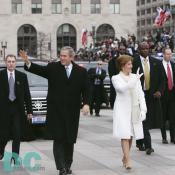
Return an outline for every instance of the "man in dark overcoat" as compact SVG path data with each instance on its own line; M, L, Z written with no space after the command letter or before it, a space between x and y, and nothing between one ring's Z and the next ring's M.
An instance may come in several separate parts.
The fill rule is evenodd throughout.
M113 108L116 96L116 93L112 83L111 79L113 75L117 75L119 72L119 70L117 62L117 58L121 55L128 54L127 51L126 47L124 45L120 44L119 47L118 52L115 52L115 54L113 54L113 56L111 60L109 61L108 66L108 71L110 79L110 100L109 98L111 108Z
M106 94L103 82L106 76L106 71L102 68L103 64L103 62L99 60L97 63L97 66L94 68L90 68L88 71L88 75L90 83L90 114L93 115L93 109L95 109L95 114L98 118L100 115L100 111L101 105L104 101L105 102L107 103L108 99L107 98L107 94Z
M28 71L48 79L48 84L47 107L47 113L46 124L49 132L54 140L53 145L53 151L57 170L59 170L59 174L62 175L71 174L72 172L70 169L73 159L74 142L75 144L76 142L78 130L81 102L83 98L83 105L84 105L82 110L85 115L89 112L89 90L88 77L86 69L77 65L73 61L75 54L74 50L70 46L66 46L61 49L60 56L60 61L56 62L52 62L45 66L41 66L33 63L29 61L27 56L25 52L21 50L20 55L26 64L25 65L25 69Z
M162 141L163 144L167 144L168 143L166 131L166 125L168 121L169 123L170 137L170 141L171 143L175 143L175 64L171 61L172 57L172 52L170 48L165 48L163 51L164 59L163 57L162 63L162 67L164 75L166 82L164 91L161 99L163 112L163 124L161 129Z
M144 139L140 140L137 141L136 144L140 151L141 150L146 150L146 154L150 155L154 150L152 147L151 140L151 136L149 130L149 129L160 128L161 128L162 124L162 114L161 101L160 99L162 95L164 88L164 78L161 66L161 62L160 61L149 56L149 46L147 42L143 42L139 44L139 54L134 56L133 67L133 72L136 73L137 69L140 68L140 73L143 73L143 76L141 78L141 82L145 97L147 108L147 112L146 119L143 123L144 135Z
M15 164L19 163L18 154L19 156L20 145L20 141L23 135L27 120L28 119L26 118L31 119L32 115L32 109L31 96L30 94L28 82L26 74L19 71L15 69L16 67L16 56L14 55L7 55L5 60L6 68L0 71L0 109L1 107L0 114L0 159L2 159L4 155L5 146L10 139L12 139L12 153L16 153L12 155L11 163L13 160ZM25 106L26 106L27 117L25 112Z

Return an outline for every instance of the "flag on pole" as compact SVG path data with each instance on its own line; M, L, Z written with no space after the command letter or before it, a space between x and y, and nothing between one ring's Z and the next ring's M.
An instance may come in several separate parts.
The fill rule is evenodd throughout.
M82 29L82 38L81 36L82 45L85 46L87 45L87 29Z
M156 26L160 26L159 27L164 25L167 20L171 17L171 13L169 9L163 10L162 8L158 7L157 6L157 10L158 14L156 18L155 19L154 25Z

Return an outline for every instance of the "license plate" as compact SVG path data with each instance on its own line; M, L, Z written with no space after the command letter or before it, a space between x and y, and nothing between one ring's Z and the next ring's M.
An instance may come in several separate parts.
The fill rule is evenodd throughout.
M44 124L46 120L46 117L44 116L33 116L32 120L32 124Z

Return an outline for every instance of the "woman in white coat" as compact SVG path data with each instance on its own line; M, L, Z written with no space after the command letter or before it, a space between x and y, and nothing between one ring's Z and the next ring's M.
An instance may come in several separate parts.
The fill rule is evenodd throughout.
M113 135L116 137L121 139L121 143L123 154L123 158L122 160L124 165L126 169L131 169L130 150L132 143L132 138L135 137L136 139L140 139L144 137L143 134L143 130L142 121L145 120L147 110L143 91L141 85L140 78L143 74L139 74L139 70L138 69L137 74L130 73L132 72L132 62L133 58L130 56L126 55L122 55L117 59L120 72L119 74L112 77L112 82L114 87L116 91L116 99L114 104L113 119Z

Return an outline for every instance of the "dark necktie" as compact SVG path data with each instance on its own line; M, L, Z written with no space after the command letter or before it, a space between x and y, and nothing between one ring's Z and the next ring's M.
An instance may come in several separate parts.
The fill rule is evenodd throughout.
M15 82L13 76L12 72L11 74L10 72L10 77L8 82L9 84L9 100L14 101L16 99L15 92Z

